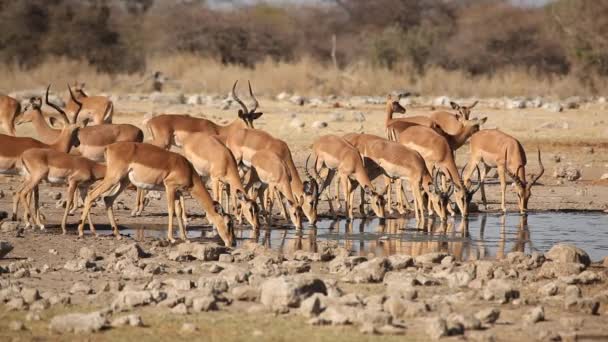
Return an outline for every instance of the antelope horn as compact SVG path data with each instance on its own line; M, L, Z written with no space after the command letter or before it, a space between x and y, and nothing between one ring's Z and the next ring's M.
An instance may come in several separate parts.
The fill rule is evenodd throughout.
M537 149L538 163L539 161L540 170L539 174L537 176L533 177L533 179L531 182L531 183L530 187L536 184L536 183L544 173L545 171L545 169L542 163L540 149Z
M315 187L315 191L317 191L317 194L315 195L318 195L318 180L313 178L309 172L308 167L308 163L311 155L309 154L307 158L305 163L305 167L304 171L306 176L313 185Z
M238 82L238 80L236 80L232 88L232 97L242 108L245 114L249 112L246 106L238 97L235 90Z
M256 111L259 105L259 103L252 90L252 87L250 81L248 81L248 84L250 96L254 101L254 106L251 110L252 113Z
M505 149L505 159L504 168L505 172L518 186L523 187L524 187L524 185L520 177L516 174L511 173L508 168L507 157L507 149ZM521 166L521 165L517 168L516 172L518 172Z
M440 172L434 165L433 168L432 175L433 173L434 192L437 194L442 194L440 193L444 190L440 187L440 182L439 178Z
M70 86L68 82L67 86L72 100L73 101L77 104L78 108L75 114L74 115L73 123L76 123L78 118L78 116L82 108L83 104L79 100L78 101L74 95Z
M476 187L472 190L468 192L472 194L473 194L478 191L481 185L481 183L480 170L478 165L476 165L476 169L477 177L478 181Z
M64 110L60 107L53 103L49 101L49 92L51 85L52 84L49 84L46 90L45 99L45 103L56 110L59 114L60 113L66 124L69 124L69 120Z

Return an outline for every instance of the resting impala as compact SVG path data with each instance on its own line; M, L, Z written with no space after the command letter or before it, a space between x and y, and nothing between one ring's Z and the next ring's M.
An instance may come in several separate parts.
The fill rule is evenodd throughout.
M192 133L184 140L183 149L184 156L193 164L194 168L199 175L205 178L210 178L212 185L213 199L221 204L221 184L229 185L228 204L232 198L232 207L244 215L246 220L251 224L254 229L259 229L259 211L255 201L249 199L244 188L240 178L236 162L231 152L220 140L218 136L210 136L204 133Z
M175 211L180 231L181 240L187 240L185 224L182 220L180 200L184 191L188 191L200 204L205 211L209 220L216 228L221 238L227 246L232 246L235 240L230 217L224 213L220 204L212 200L201 179L187 159L180 155L149 144L128 142L120 142L108 146L106 150L107 171L103 181L91 190L86 199L79 227L79 237L84 236L84 223L90 211L93 201L103 196L106 204L109 219L116 237L121 238L113 215L112 204L116 198L129 182L140 188L162 190L166 191L168 210L168 228L167 237L169 241L174 242L173 233L173 216ZM94 228L90 226L92 233L96 234Z
M389 179L407 180L410 185L410 189L414 197L416 221L422 222L424 217L424 208L422 196L422 192L426 193L429 197L435 211L444 222L447 217L445 205L441 201L442 194L438 185L431 176L423 159L419 153L404 146L399 143L390 141L374 135L353 133L345 136L345 140L354 142L354 146L359 150L362 156L370 159L382 168L384 175ZM398 190L399 200L401 206L403 206L402 192Z
M9 96L0 94L0 125L5 132L10 135L14 136L16 135L15 126L15 121L22 112L22 110L20 102L13 98ZM27 111L27 108L24 108L23 111Z
M67 102L65 109L68 118L71 123L82 122L80 123L88 122L97 125L108 123L112 123L113 111L113 103L107 96L88 96L84 91L85 83L75 83L75 97L70 88L70 97ZM82 108L78 113L79 104L78 102L82 103Z
M134 125L126 124L101 124L82 128L78 132L80 144L77 150L81 155L89 159L100 162L104 161L104 151L106 146L115 142L124 141L143 142L143 131ZM46 143L56 140L61 133L61 129L52 128L47 122L39 107L37 110L32 110L25 113L19 119L18 124L23 124L28 122L32 123L37 134L38 139ZM49 90L51 86L49 85L46 90L45 103L56 110L67 124L69 120L66 113L63 109L49 101ZM72 95L72 100L75 104L81 102ZM71 95L72 93L71 88L68 86ZM85 104L82 104L83 109Z
M400 143L416 151L423 157L428 169L433 169L434 166L449 176L455 187L456 204L464 217L468 216L468 206L473 194L479 189L480 183L474 188L469 188L464 184L456 166L453 152L446 138L429 128L421 126L413 126L400 133L398 137Z
M192 117L188 115L175 115L167 114L154 117L147 121L146 125L152 137L152 144L165 148L172 146L182 146L184 140L188 134L195 132L200 132L209 135L218 135L225 141L227 137L244 128L254 128L253 122L264 114L261 112L256 112L259 104L253 93L250 82L249 85L249 92L254 101L254 107L249 111L244 103L235 96L235 91L238 81L234 83L232 90L233 98L242 108L238 112L238 118L232 121L230 124L223 126L206 119Z
M525 214L527 210L528 201L531 196L531 189L544 173L544 167L542 163L540 150L538 150L538 159L540 170L538 175L530 175L531 182L526 180L526 168L527 160L525 150L519 141L511 136L496 129L480 130L471 137L470 146L470 154L468 168L464 172L464 181L467 182L472 174L472 167L482 163L482 170L480 178L482 202L487 209L487 206L483 181L488 170L493 167L497 167L499 177L501 186L501 210L506 213L505 199L506 187L506 179L505 174L509 176L515 184L516 191L520 213Z
M273 197L282 202L283 198L287 200L287 208L290 217L297 230L302 228L301 209L299 202L295 197L293 193L291 184L292 176L288 166L283 159L271 151L267 150L262 150L255 153L251 159L252 174L246 188L257 188L252 197L255 200L260 194L264 194L262 200L266 214L266 225L271 226L272 211L274 202Z
M75 125L68 125L61 130L61 133L56 140L49 144L44 143L34 139L25 137L16 137L0 134L0 173L5 174L18 174L21 169L21 155L27 150L33 148L50 148L58 151L69 152L72 147L78 147L79 143L78 136L79 126ZM38 97L30 99L31 111L39 111L42 104L42 99ZM18 201L17 193L13 197L13 208L12 219L16 220ZM34 190L35 208L36 213L38 216L38 205L37 200L38 192Z
M349 218L353 219L353 209L352 202L355 188L351 182L351 176L364 189L366 194L371 196L371 203L372 209L378 217L384 218L385 214L384 209L384 197L376 191L370 180L363 164L363 161L358 150L341 137L334 135L327 135L317 138L313 144L313 152L316 156L314 165L314 169L316 173L324 166L330 170L324 183L329 184L336 173L337 173L343 188L343 192L346 204L346 210Z
M106 166L83 157L75 156L62 152L47 148L35 148L25 151L21 156L21 164L25 179L17 192L20 201L24 206L24 221L28 227L29 223L28 217L34 217L36 222L40 229L45 229L38 215L32 215L26 196L44 180L54 184L66 184L67 182L68 187L65 194L66 201L66 205L61 223L63 234L66 234L66 224L68 213L70 210L76 189L78 188L83 199L92 183L104 177L106 172Z

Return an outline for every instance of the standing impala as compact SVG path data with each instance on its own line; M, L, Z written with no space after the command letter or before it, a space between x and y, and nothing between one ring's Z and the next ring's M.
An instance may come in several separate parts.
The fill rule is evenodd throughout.
M212 185L213 199L221 204L222 191L221 190L221 184L229 185L228 200L228 209L232 204L232 208L237 210L244 215L246 220L251 224L254 229L259 229L258 208L254 201L248 198L240 178L236 162L231 152L220 140L218 136L212 136L202 133L192 133L185 139L183 147L184 156L193 164L195 170L201 177L210 178Z
M413 126L420 125L436 129L436 125L434 121L425 116L413 116L402 118L393 118L393 113L405 113L406 109L399 103L399 96L396 100L390 93L386 100L386 106L385 125L387 137L390 140L396 140L397 135L404 130Z
M98 125L106 123L112 123L113 111L113 103L107 96L88 96L84 90L85 83L75 83L75 91L76 95L74 96L70 89L70 97L67 102L65 109L65 111L71 123L84 122L89 122ZM82 107L79 112L78 109L81 105Z
M103 196L106 205L109 219L116 237L121 238L113 214L112 205L117 196L123 191L129 181L137 187L152 190L165 190L168 208L168 228L167 237L169 241L174 242L173 233L173 216L175 212L180 230L180 236L182 240L187 240L185 224L182 219L182 210L181 203L182 192L189 192L198 201L217 230L221 238L227 246L232 246L235 240L230 217L224 213L220 204L212 200L200 177L192 165L187 159L180 155L149 144L128 142L120 142L108 146L106 152L107 169L106 174L102 182L91 190L86 199L79 227L79 236L83 237L85 220L89 214L93 201ZM94 228L90 226L92 232L96 234Z
M318 138L313 144L313 151L316 156L314 167L316 174L324 166L330 170L324 183L329 184L336 173L337 173L343 188L343 192L346 203L346 209L349 219L353 218L353 198L355 187L351 182L351 177L364 189L366 194L371 196L371 203L372 209L378 217L384 218L385 214L384 207L385 203L383 195L376 192L375 188L372 184L364 167L362 158L358 150L343 138L335 135L326 135Z
M29 222L28 217L34 217L36 223L41 230L45 228L38 215L32 215L26 196L44 180L54 184L68 184L65 197L67 201L61 223L63 234L66 234L66 224L68 213L72 207L72 203L77 187L80 191L83 201L90 185L94 182L104 177L106 172L106 166L83 157L77 156L47 148L35 148L25 151L21 156L21 163L25 179L17 192L20 201L24 206L24 220L29 227Z
M480 130L471 137L470 148L470 155L467 169L465 169L463 176L465 182L468 182L472 173L472 168L482 162L482 171L480 179L482 200L485 207L487 208L485 192L483 181L488 170L493 167L497 167L499 177L501 186L501 210L506 213L505 197L506 189L506 174L512 179L515 185L520 213L525 214L527 211L528 201L531 196L531 189L544 173L544 167L542 163L540 150L538 150L538 159L540 170L538 175L530 175L530 181L526 181L526 168L527 160L525 150L519 141L511 136L496 129Z
M8 134L14 136L16 135L15 126L15 121L20 114L22 114L22 111L20 102L13 98L9 96L0 94L0 127ZM27 107L22 110L27 110Z
M473 194L479 189L480 183L474 188L468 188L462 180L455 163L453 151L446 138L429 128L421 126L413 126L402 132L398 137L400 143L418 152L424 159L428 169L433 169L433 165L449 176L455 187L456 203L461 213L464 217L468 216L468 205Z
M146 125L152 137L152 144L165 148L172 146L182 146L184 140L190 133L199 132L209 135L217 135L221 137L222 141L226 141L227 137L244 128L253 128L253 122L264 114L261 112L256 112L259 104L253 93L250 82L249 85L249 91L251 96L254 101L254 107L249 111L244 103L235 96L235 91L238 81L236 81L233 86L232 90L233 98L241 107L238 112L238 118L232 121L230 124L223 126L206 119L192 117L188 115L177 115L165 114L154 117L147 121Z

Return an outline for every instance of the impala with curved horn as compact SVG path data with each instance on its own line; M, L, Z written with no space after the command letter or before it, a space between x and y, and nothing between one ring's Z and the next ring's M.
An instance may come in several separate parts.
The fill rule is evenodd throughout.
M530 175L530 181L526 180L526 168L527 160L525 150L519 141L513 137L496 129L480 130L471 137L470 146L469 166L476 165L482 162L482 171L480 179L482 202L487 207L483 181L488 171L493 167L497 167L501 188L501 210L506 213L505 197L506 189L506 174L510 177L515 184L520 213L525 214L527 210L528 201L531 196L531 188L536 184L538 180L544 173L544 167L542 163L540 148L538 151L538 159L540 170L538 175ZM473 169L469 169L464 172L463 178L465 182L469 179Z
M107 96L90 96L85 93L84 89L85 83L75 83L75 96L68 84L70 96L66 104L65 111L70 123L75 123L79 122L84 123L91 123L95 125L112 123L113 113L114 110L113 103Z

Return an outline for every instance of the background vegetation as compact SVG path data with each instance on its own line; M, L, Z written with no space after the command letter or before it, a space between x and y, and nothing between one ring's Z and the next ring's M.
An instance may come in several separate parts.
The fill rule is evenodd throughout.
M584 0L558 0L541 7L519 7L500 0L328 0L307 5L275 5L264 3L225 10L215 9L200 1L134 0L79 1L75 0L0 0L0 73L0 90L7 92L19 88L37 86L50 80L60 82L78 77L99 89L130 89L137 80L159 69L189 91L202 90L224 92L232 77L250 77L266 92L286 90L320 94L330 93L371 94L397 87L433 94L492 96L511 95L595 95L607 91L608 59L608 1ZM332 58L332 35L336 37L336 55Z

